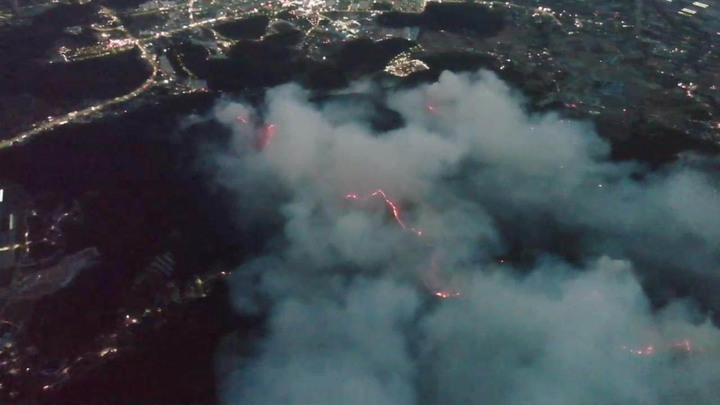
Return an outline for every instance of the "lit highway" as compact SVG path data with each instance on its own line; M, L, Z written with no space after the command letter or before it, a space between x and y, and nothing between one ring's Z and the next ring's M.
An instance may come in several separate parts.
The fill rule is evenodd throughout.
M141 86L129 93L101 103L94 105L83 110L73 111L64 115L55 117L51 117L45 122L38 124L36 123L32 129L21 133L15 137L7 140L0 141L0 149L8 148L42 133L72 122L87 118L111 106L125 102L134 98L140 95L150 88L156 83L155 76L158 70L158 64L156 59L150 55L148 51L139 41L137 45L141 51L142 56L152 67L152 72L150 76Z

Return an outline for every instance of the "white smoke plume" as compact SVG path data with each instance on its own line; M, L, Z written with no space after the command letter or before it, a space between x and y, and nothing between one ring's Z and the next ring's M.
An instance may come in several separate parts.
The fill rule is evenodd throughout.
M720 198L716 178L681 161L660 171L650 171L640 164L609 161L609 147L587 123L568 121L554 114L529 115L522 106L522 98L490 72L462 75L444 73L437 83L384 95L387 104L404 116L404 127L379 134L360 118L367 114L346 104L313 104L305 91L291 84L270 90L262 114L241 103L221 102L213 117L234 131L229 150L208 155L219 184L237 194L239 220L257 223L280 214L284 233L269 242L265 253L237 268L230 280L234 306L240 313L267 314L266 334L252 354L234 358L231 350L220 350L219 384L222 402L256 404L383 404L443 403L447 404L716 403L720 395L720 332L690 300L677 300L657 310L640 284L648 283L671 290L675 281L704 288L697 297L705 308L720 305L711 292L720 285ZM256 130L246 122L260 116L273 125L257 149ZM533 257L528 265L503 261L519 248ZM392 201L368 196L381 189ZM433 295L442 291L456 296L442 300ZM402 212L395 219L390 204Z

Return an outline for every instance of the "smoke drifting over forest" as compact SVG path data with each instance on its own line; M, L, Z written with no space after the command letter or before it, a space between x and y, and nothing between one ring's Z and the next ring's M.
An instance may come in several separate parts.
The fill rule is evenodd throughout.
M425 403L465 404L470 403L711 403L720 398L720 332L706 315L720 306L716 293L720 283L720 198L718 180L687 158L653 171L637 163L610 161L610 144L597 136L589 123L564 120L558 114L527 114L520 96L489 72L460 75L445 72L435 84L387 92L366 84L354 89L371 95L402 115L403 127L379 133L366 121L368 105L334 102L314 103L303 89L290 84L269 91L262 109L227 100L218 104L212 116L233 131L230 145L208 147L201 164L213 174L213 185L234 193L238 221L251 230L274 226L281 231L267 241L265 249L233 272L229 283L238 313L267 315L265 331L250 354L238 355L226 344L218 353L218 384L225 403L402 404Z

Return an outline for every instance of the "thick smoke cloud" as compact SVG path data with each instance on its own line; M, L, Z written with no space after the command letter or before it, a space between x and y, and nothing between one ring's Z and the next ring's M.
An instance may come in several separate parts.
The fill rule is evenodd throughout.
M474 277L467 287L464 299L449 302L427 317L421 325L429 343L424 375L429 402L472 403L482 400L492 403L538 403L542 404L605 403L675 403L680 402L709 403L717 399L720 392L712 382L718 375L717 353L684 359L673 358L673 353L659 353L640 358L627 354L629 350L653 346L653 350L662 350L659 343L682 346L685 339L692 339L695 346L717 344L718 330L708 324L694 325L687 322L681 308L673 308L656 316L651 316L649 306L638 284L634 282L627 262L602 258L589 266L589 271L577 277L567 275L556 291L548 291L547 279L539 284L531 279L518 283L499 277ZM559 270L543 268L537 271L553 273Z
M348 104L312 104L306 92L293 84L271 90L261 112L240 103L222 101L213 117L233 130L230 147L207 155L218 184L237 193L238 220L258 224L281 220L283 233L269 242L265 253L236 269L230 281L234 305L240 313L267 314L267 333L252 355L235 358L229 349L217 353L231 368L219 370L219 384L224 403L506 403L713 403L720 397L720 334L691 300L676 300L658 310L640 285L648 283L671 291L675 283L705 287L696 297L704 307L720 306L711 289L720 285L720 200L716 178L683 162L653 172L638 164L609 161L610 146L596 135L588 123L568 121L554 114L530 115L523 109L522 98L492 74L482 72L469 75L443 74L437 83L384 95L388 106L403 114L405 126L386 133L374 133L362 118L369 114ZM267 146L257 151L257 130L246 122L261 118L275 125ZM403 210L398 221L380 197L364 198L380 188ZM434 299L437 291L461 292L460 298ZM365 86L377 98L381 92Z

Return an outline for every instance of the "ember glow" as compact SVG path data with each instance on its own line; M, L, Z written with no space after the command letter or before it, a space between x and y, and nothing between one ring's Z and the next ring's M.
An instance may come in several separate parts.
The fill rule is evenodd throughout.
M445 298L458 297L462 295L460 292L441 291L437 291L433 294L436 296L445 299Z
M269 146L276 133L276 125L271 123L272 124L265 124L259 127L255 127L256 129L252 132L253 140L253 145L255 149L260 151ZM243 113L235 117L235 121L242 126L249 126L255 122L251 115Z
M655 351L655 347L653 345L638 349L630 349L624 346L623 348L629 351L630 353L641 356L648 356L652 355Z
M276 128L275 124L265 124L259 131L256 142L256 147L258 150L262 150L269 146L276 133Z
M692 346L690 340L685 339L684 341L678 342L672 344L672 347L676 348L680 348L684 350L689 353L693 351Z
M622 346L622 348L632 354L640 356L651 356L660 353L665 353L673 351L677 353L677 351L690 354L700 352L700 350L694 348L690 340L685 338L684 340L663 345L650 345L645 347L635 348L629 348L626 346Z

